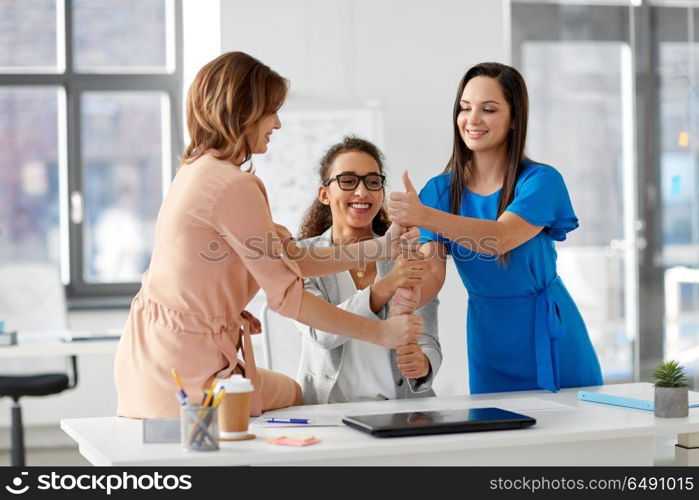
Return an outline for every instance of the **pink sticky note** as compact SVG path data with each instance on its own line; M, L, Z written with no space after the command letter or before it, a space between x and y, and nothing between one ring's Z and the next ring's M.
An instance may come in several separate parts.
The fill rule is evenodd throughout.
M321 440L311 436L309 438L301 440L295 439L287 436L284 436L268 441L269 444L289 446L306 446L310 445L315 444L321 441Z

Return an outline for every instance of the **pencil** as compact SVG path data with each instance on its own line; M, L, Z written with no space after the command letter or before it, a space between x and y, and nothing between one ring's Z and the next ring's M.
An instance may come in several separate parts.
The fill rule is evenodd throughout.
M225 390L221 390L216 396L212 404L212 406L217 407L225 394Z
M181 379L176 369L172 367L171 372L172 374L175 379L178 386L180 390L184 391L184 387Z
M209 391L203 404L204 407L208 406L210 403L214 393L214 389L217 382L217 378L214 378Z

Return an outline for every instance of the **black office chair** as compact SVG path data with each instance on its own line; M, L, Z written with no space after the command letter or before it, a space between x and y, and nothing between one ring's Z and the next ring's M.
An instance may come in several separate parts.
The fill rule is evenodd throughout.
M0 397L11 397L14 402L11 409L11 466L25 466L24 428L22 421L22 410L18 400L24 396L43 396L56 394L75 387L77 383L77 356L71 356L72 382L67 374L59 373L54 373L31 375L22 375L0 376Z

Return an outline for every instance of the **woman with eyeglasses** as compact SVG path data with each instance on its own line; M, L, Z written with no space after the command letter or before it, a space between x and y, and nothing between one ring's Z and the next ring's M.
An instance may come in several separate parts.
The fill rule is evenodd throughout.
M401 251L402 228L393 225L386 237L348 245L340 253L318 250L313 256L296 248L288 230L273 223L265 188L260 179L242 167L253 155L265 153L273 132L281 127L277 112L286 98L288 82L258 60L242 52L227 52L204 66L196 76L187 96L187 123L191 141L185 151L180 166L159 211L154 248L148 271L144 275L141 289L135 297L116 353L115 372L119 416L135 418L178 417L180 405L175 397L178 387L170 372L176 368L192 403L198 403L215 378L241 372L254 383L251 414L301 403L301 390L296 381L282 374L256 367L250 334L260 333L260 322L244 308L262 287L272 310L319 329L335 329L338 334L391 348L417 341L422 332L422 318L408 315L376 321L337 308L303 290L303 277L318 276L355 268L363 261L396 257Z
M395 222L422 227L422 251L430 255L431 277L421 291L426 299L439 290L444 279L446 254L451 255L468 292L467 333L470 390L474 393L545 389L555 392L564 387L598 385L602 383L600 365L580 312L557 273L555 242L565 240L567 233L577 228L578 224L563 177L554 167L528 159L525 154L528 112L527 88L517 69L497 63L482 63L468 70L459 83L453 110L453 151L444 173L431 179L418 196L405 173L406 193L391 193L390 215Z
M367 400L413 398L435 396L431 386L442 360L437 330L437 299L417 311L424 321L424 333L417 342L393 349L338 335L336 329L318 329L297 322L302 338L302 353L298 376L305 404L339 403ZM378 238L386 232L389 222L384 206L385 192L382 154L372 142L354 137L346 137L343 141L330 147L320 161L320 183L317 198L307 212L302 223L298 245L314 250ZM321 277L307 278L304 285L307 291L340 308L373 320L389 317L389 302L398 289L415 289L422 281L425 268L422 259L399 258L395 261L366 262L364 266Z

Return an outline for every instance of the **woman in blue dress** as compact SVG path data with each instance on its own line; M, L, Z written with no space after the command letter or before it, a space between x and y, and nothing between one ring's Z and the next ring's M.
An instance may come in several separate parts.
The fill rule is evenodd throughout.
M446 269L446 253L452 256L468 294L467 335L470 390L474 393L545 389L555 392L561 388L602 384L600 365L580 313L557 273L554 241L564 241L567 233L579 226L562 176L554 167L529 160L524 154L528 119L528 99L525 81L516 69L497 63L483 63L470 68L459 83L453 114L454 140L452 155L443 174L432 178L418 195L404 172L405 193L392 192L389 213L394 221L404 226L419 226L421 230L421 252L427 255L433 270L432 279L423 281L421 303L432 299L442 286Z

